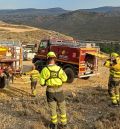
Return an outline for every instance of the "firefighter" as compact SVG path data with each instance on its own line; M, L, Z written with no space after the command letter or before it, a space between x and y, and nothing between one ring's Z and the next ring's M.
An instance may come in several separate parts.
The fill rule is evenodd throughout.
M8 68L9 76L9 82L11 79L13 85L14 77L14 71L13 67L9 66Z
M33 70L27 73L26 74L30 75L31 85L31 94L34 98L35 97L37 93L36 90L36 86L39 79L40 75L39 71L35 69L35 66L33 65L32 69Z
M0 76L2 76L3 72L3 70L0 64Z
M3 71L6 76L5 77L5 82L6 86L10 86L10 77L8 69L8 66L6 64L3 68Z
M119 91L120 89L120 58L118 54L113 52L113 53L110 54L110 59L109 59L105 61L104 65L110 69L110 73L108 85L108 92L111 98L112 104L113 106L117 106L119 105L120 95Z
M6 83L6 81L5 83L6 75L5 74L2 66L0 66L0 88L4 88Z
M40 82L41 86L47 86L46 91L46 93L48 105L50 109L51 115L50 113L51 117L51 120L50 129L57 129L58 118L57 117L57 105L60 111L61 128L65 128L67 127L67 123L66 108L65 100L62 87L62 84L67 81L67 77L64 71L60 67L56 65L55 60L56 60L56 56L54 52L49 52L47 55L47 63L48 65L42 69L40 78Z

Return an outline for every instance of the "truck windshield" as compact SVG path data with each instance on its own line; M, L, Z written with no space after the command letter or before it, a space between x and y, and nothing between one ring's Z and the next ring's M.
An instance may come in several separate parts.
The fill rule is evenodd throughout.
M41 49L47 48L47 41L41 41L40 46L39 44L39 48L43 48Z

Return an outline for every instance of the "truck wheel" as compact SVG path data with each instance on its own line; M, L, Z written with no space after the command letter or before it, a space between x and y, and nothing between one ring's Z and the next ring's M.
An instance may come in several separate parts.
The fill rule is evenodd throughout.
M0 77L0 89L3 89L5 86L5 77Z
M67 68L64 70L68 78L67 82L70 83L72 83L74 80L75 75L74 71L70 68Z

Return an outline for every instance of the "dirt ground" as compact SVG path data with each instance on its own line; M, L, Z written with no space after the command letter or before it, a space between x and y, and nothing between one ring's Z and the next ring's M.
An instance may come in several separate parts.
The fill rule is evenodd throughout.
M100 65L99 70L100 74L96 77L92 77L87 80L77 79L71 84L64 84L64 91L66 98L67 107L68 121L68 129L120 129L119 125L120 119L120 107L114 108L110 106L109 107L110 103L109 97L107 91L108 73L108 69L107 69L102 66L102 62L100 62ZM37 96L34 98L30 96L30 83L26 83L24 78L20 78L15 80L14 84L10 84L10 86L5 88L5 89L0 90L0 98L1 96L0 103L0 129L48 129L49 119L49 109L46 101L45 92L45 86L43 89L38 83L37 90ZM30 62L26 62L23 64L30 67L31 63ZM28 78L25 80L29 80Z

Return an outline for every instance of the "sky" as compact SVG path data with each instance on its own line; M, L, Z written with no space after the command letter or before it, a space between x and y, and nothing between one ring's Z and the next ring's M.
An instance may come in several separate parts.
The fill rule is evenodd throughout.
M60 7L67 10L72 10L83 9L87 9L100 7L105 6L112 6L116 7L120 6L120 0L0 0L0 9L16 9L31 8L44 9L49 8Z

